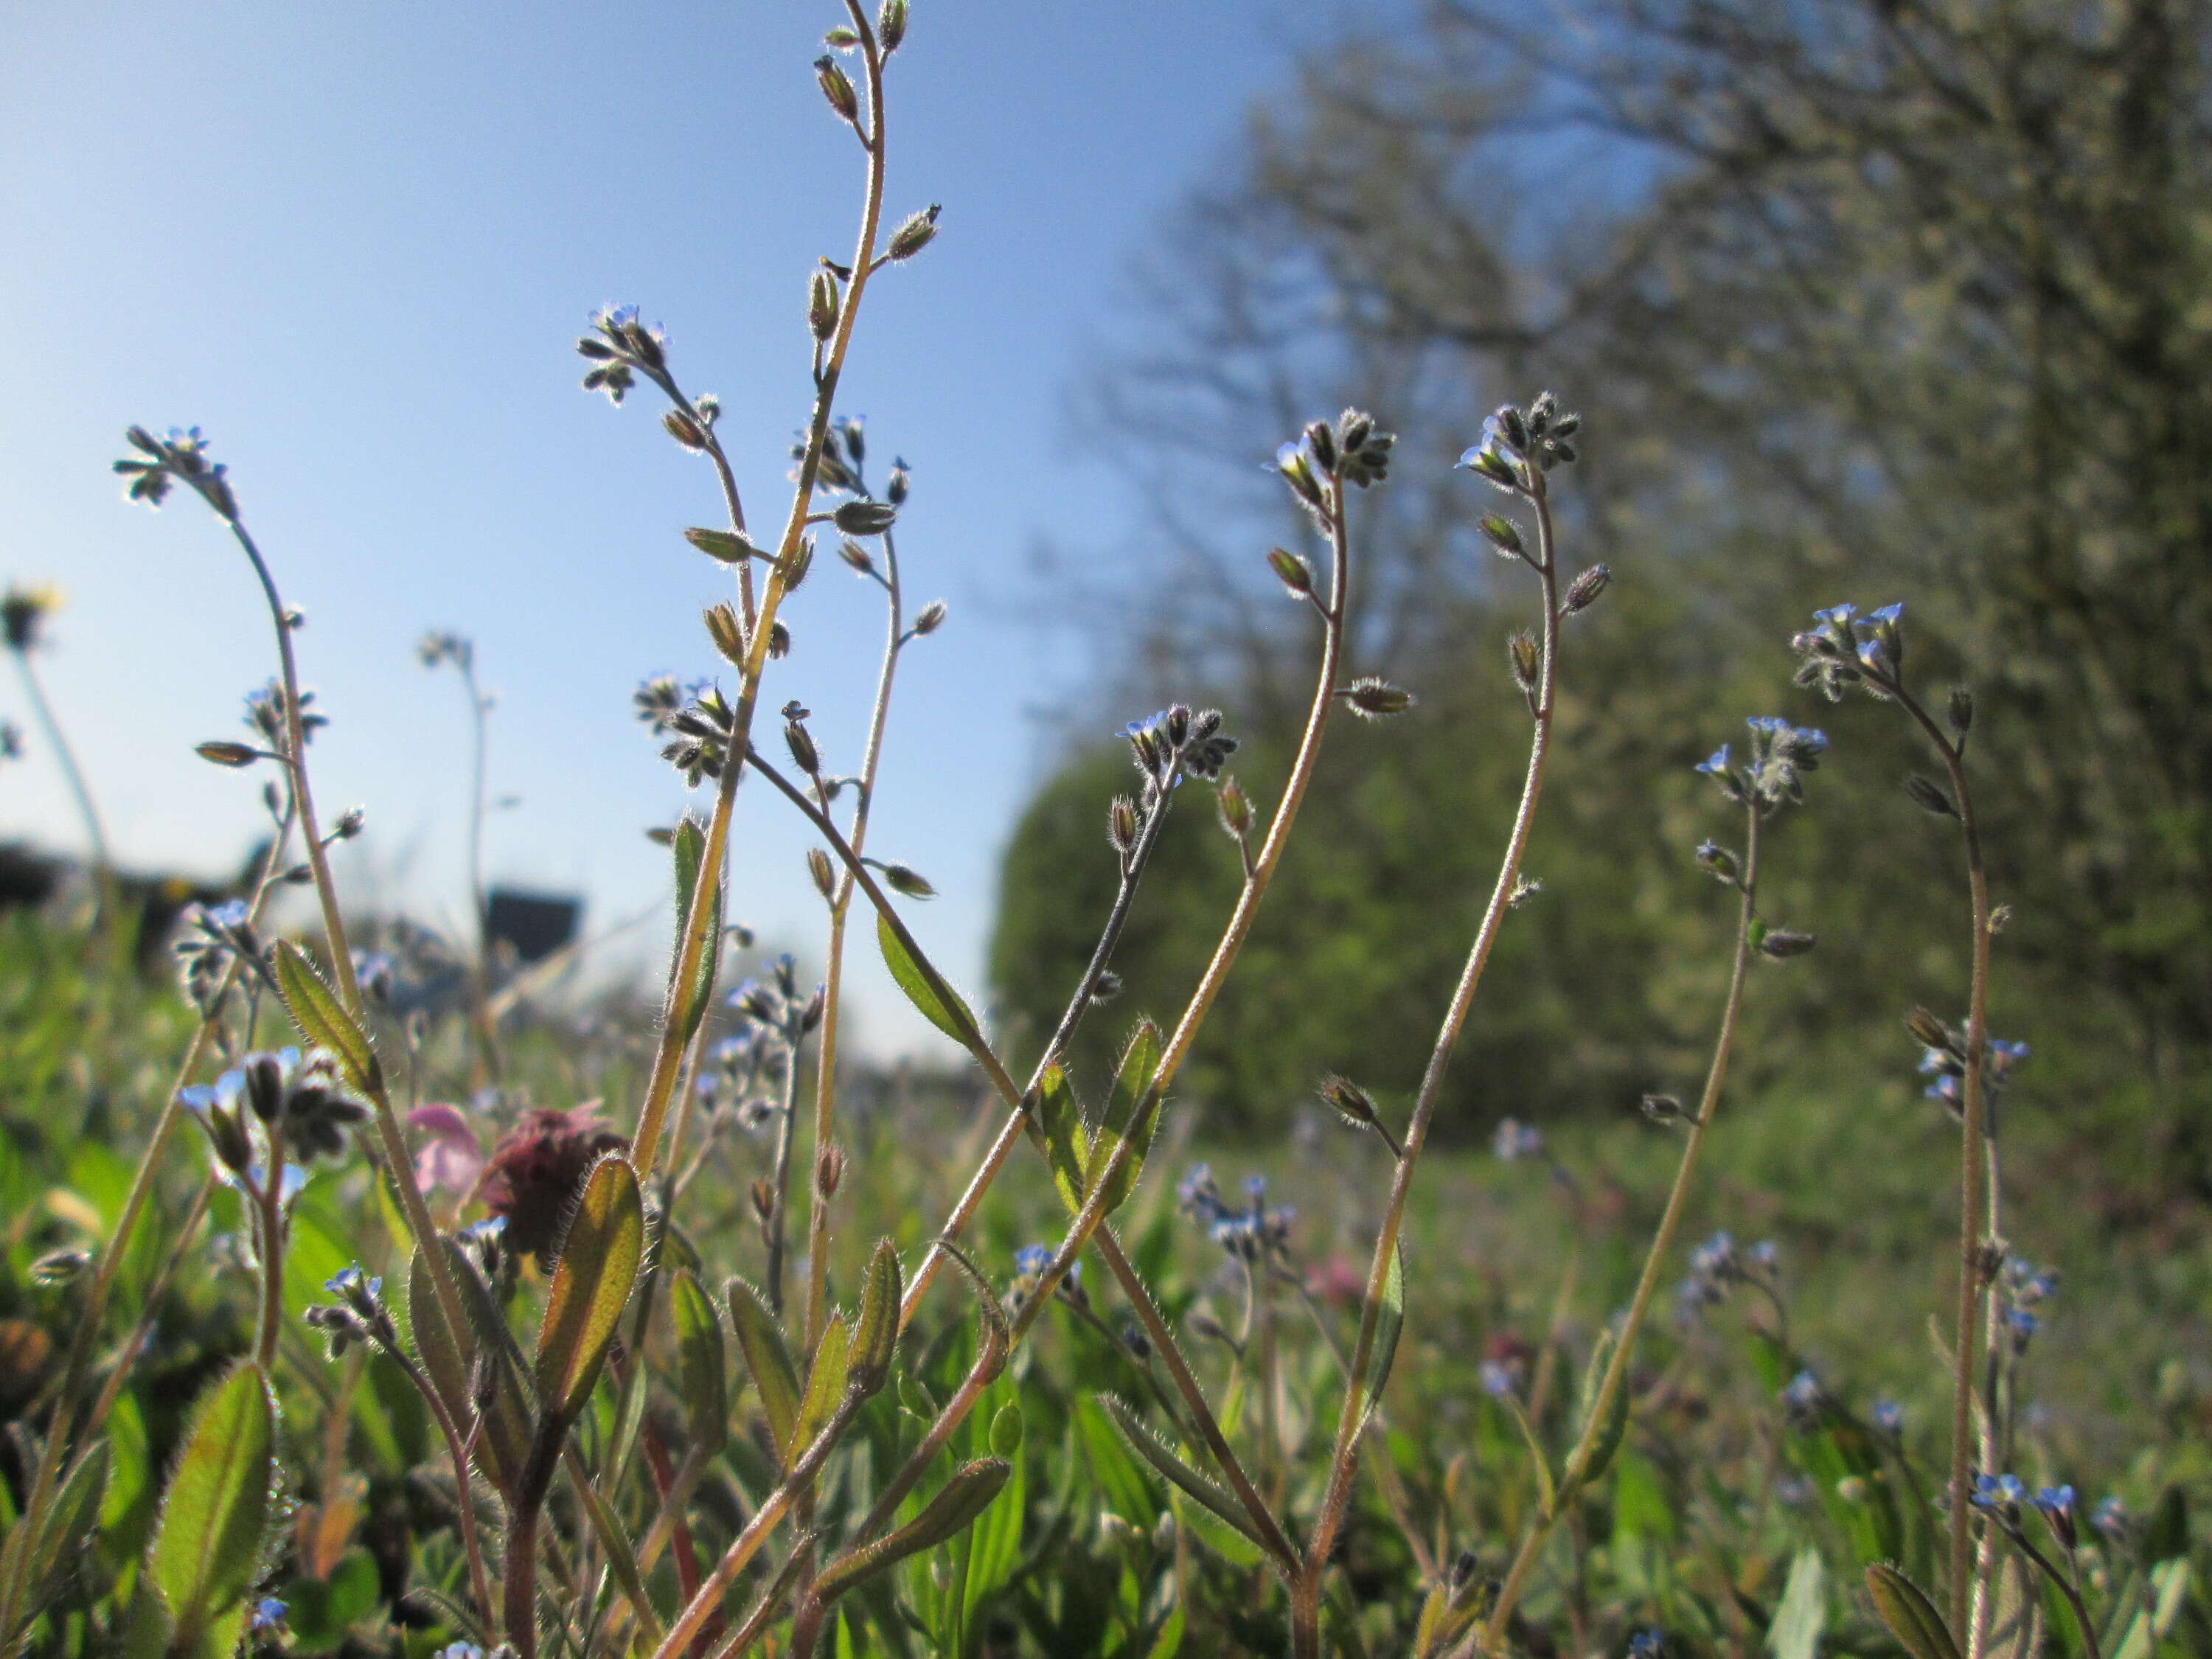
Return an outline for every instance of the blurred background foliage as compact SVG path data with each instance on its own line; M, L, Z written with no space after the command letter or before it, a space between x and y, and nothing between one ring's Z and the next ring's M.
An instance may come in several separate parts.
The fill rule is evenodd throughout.
M1125 619L1114 703L1071 711L1085 734L1170 698L1218 702L1249 746L1233 768L1267 799L1301 721L1311 617L1285 600L1259 555L1304 534L1260 463L1307 417L1355 401L1401 432L1401 463L1356 527L1365 590L1352 671L1387 674L1421 699L1396 722L1333 732L1322 780L1253 944L1187 1072L1188 1091L1230 1121L1278 1126L1326 1069L1409 1091L1472 927L1519 782L1524 718L1503 658L1528 596L1501 584L1473 522L1497 500L1449 463L1496 404L1549 385L1586 417L1589 454L1561 495L1570 563L1609 562L1614 586L1566 636L1561 744L1528 865L1546 884L1500 943L1499 975L1464 1038L1443 1125L1471 1135L1504 1115L1620 1114L1647 1087L1681 1087L1717 1002L1726 907L1688 854L1723 823L1691 764L1765 712L1829 729L1832 761L1774 852L1771 915L1820 934L1819 970L1756 986L1751 1088L1788 1079L1808 1158L1833 1152L1852 1102L1911 1068L1899 1018L1916 1001L1955 1014L1967 977L1957 848L1899 787L1920 757L1893 718L1790 688L1788 638L1818 605L1906 601L1918 684L1937 691L1967 664L1996 897L2011 904L1992 1018L2038 1055L2016 1130L2091 1188L2084 1200L2115 1223L2212 1192L2212 8L2185 0L2028 0L2027 3L1614 0L1548 10L1440 0L1402 37L1349 37L1252 122L1241 166L1192 201L1142 277L1146 343L1105 366L1088 395L1091 428L1148 493L1156 530L1080 602ZM1035 1047L1112 896L1103 811L1130 778L1116 744L1083 741L1040 786L1009 846L991 972L1005 1017ZM1141 1006L1173 1007L1195 977L1235 886L1235 848L1190 805L1155 863L1118 963Z

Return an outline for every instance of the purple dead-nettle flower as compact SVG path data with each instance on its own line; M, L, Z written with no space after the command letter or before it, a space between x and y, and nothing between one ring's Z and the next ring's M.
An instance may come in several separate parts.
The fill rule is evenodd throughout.
M1502 1161L1510 1163L1540 1158L1544 1153L1544 1141L1540 1130L1508 1116L1497 1125L1492 1139L1492 1153Z

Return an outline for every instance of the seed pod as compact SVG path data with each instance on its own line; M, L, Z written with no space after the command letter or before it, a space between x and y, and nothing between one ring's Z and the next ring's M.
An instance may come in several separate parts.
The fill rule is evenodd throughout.
M1515 682L1524 693L1533 695L1538 684L1540 654L1536 640L1524 629L1513 635L1509 641L1509 659Z
M808 848L806 857L810 875L817 890L826 901L834 896L836 881L834 867L829 855L818 847Z
M1305 598L1313 592L1314 572L1305 560L1281 547L1274 547L1267 556L1269 566L1293 598Z
M1960 815L1948 794L1935 782L1918 774L1911 774L1905 781L1905 791L1915 804L1933 815L1954 817Z
M1780 929L1769 929L1760 938L1758 947L1764 955L1773 959L1785 959L1807 953L1814 948L1815 937L1811 934Z
M820 759L817 748L804 725L793 719L786 725L785 732L787 746L795 765L811 777L820 771Z
M892 527L897 516L896 508L887 503L861 500L842 502L833 513L833 520L840 532L850 536L868 536L880 534Z
M338 841L349 840L358 836L365 826L365 809L356 806L348 809L339 818L331 833L331 839Z
M1924 1048L1948 1052L1954 1051L1957 1046L1953 1035L1942 1022L1924 1007L1916 1007L1905 1020L1906 1029L1912 1037Z
M687 450L702 451L706 447L705 434L696 421L682 411L671 410L663 415L663 426L673 439Z
M1250 800L1239 782L1232 776L1224 775L1217 789L1217 806L1221 823L1227 833L1241 842L1248 838L1253 822L1253 811Z
M811 332L817 342L827 342L836 331L839 314L838 297L834 280L827 271L817 268L810 277L809 321Z
M1525 552L1525 545L1520 528L1514 521L1501 514L1486 514L1478 521L1478 528L1500 554L1508 556L1522 556Z
M1323 1080L1319 1091L1322 1098L1353 1127L1371 1127L1376 1124L1377 1118L1373 1101L1367 1092L1349 1079L1340 1076L1333 1076Z
M816 1159L814 1179L817 1194L824 1202L834 1197L841 1183L846 1164L845 1154L834 1144L823 1149Z
M1334 434L1327 422L1316 421L1308 426L1304 433L1304 440L1315 463L1322 472L1333 476L1337 470L1338 454Z
M814 61L818 83L833 109L848 123L857 123L859 113L857 94L849 78L832 58L826 54Z
M848 537L841 537L838 550L840 557L850 567L861 574L873 575L875 568L872 556L857 543Z
M916 636L925 636L936 631L947 617L948 611L945 603L940 599L932 601L918 614L911 629L912 634Z
M745 643L741 623L732 605L726 601L707 608L702 615L711 639L720 654L733 665L742 666L745 659Z
M908 0L883 0L877 16L877 31L885 54L896 52L902 41L908 21Z
M1120 854L1127 854L1135 844L1140 826L1137 810L1133 802L1127 796L1117 796L1109 805L1109 842Z
M904 896L921 900L932 899L937 896L937 890L921 875L909 866L895 863L882 863L871 860L881 872L886 883L896 891Z
M1355 681L1348 690L1347 698L1354 712L1367 719L1378 720L1403 713L1413 704L1412 694L1378 678L1366 677Z
M1964 738L1972 727L1974 712L1974 699L1970 689L1962 685L1952 688L1948 695L1947 708L1947 717L1949 726L1955 737Z
M815 556L815 546L811 536L801 538L790 555L782 563L784 591L787 595L795 591L803 584L811 570Z
M1570 586L1564 599L1564 610L1570 616L1588 608L1600 597L1611 582L1611 574L1608 565L1599 563L1590 567L1579 574Z
M792 638L789 629L782 621L777 620L771 626L769 635L769 657L775 659L781 659L788 656L791 648Z
M218 765L235 769L250 765L261 756L259 751L244 744L222 740L215 740L196 745L196 752L203 758Z
M934 240L941 204L934 204L908 217L892 233L888 249L889 258L895 261L902 261L912 258Z

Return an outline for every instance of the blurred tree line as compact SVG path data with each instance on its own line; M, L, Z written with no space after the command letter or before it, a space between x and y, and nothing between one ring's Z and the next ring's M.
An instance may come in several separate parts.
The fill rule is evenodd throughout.
M1584 462L1560 477L1568 563L1609 562L1615 585L1565 639L1562 742L1528 865L1546 886L1513 920L1455 1067L1453 1122L1629 1105L1645 1087L1683 1087L1702 1060L1730 925L1726 894L1691 866L1692 846L1737 830L1692 763L1762 713L1829 729L1832 762L1774 849L1769 916L1821 936L1812 963L1766 969L1764 1060L1852 1088L1911 1072L1898 1018L1916 1001L1955 1016L1965 998L1965 899L1955 834L1905 799L1903 776L1928 767L1891 711L1792 690L1786 641L1817 605L1905 601L1911 670L1929 688L1963 674L1978 694L1976 754L1998 896L2012 903L1994 1007L1998 1031L2037 1045L2038 1095L2068 1131L2118 1134L2136 1168L2212 1191L2212 4L2197 0L1580 0L1565 9L1435 0L1399 35L1348 39L1252 120L1241 165L1194 202L1141 276L1146 332L1094 388L1094 422L1152 506L1152 535L1083 605L1123 617L1115 721L1170 697L1219 703L1249 745L1232 768L1270 799L1302 718L1316 643L1310 613L1285 601L1260 556L1305 533L1261 463L1306 420L1358 402L1402 434L1390 483L1359 500L1356 672L1382 672L1422 699L1395 722L1338 726L1285 868L1186 1084L1213 1109L1274 1122L1330 1068L1383 1090L1411 1090L1492 873L1524 761L1527 724L1502 648L1534 597L1472 529L1500 499L1449 465L1493 405L1548 386L1585 416ZM1132 781L1125 754L1086 743L1041 787L1008 851L992 972L1003 1018L1034 1045L1078 973L1114 891L1104 805ZM1198 972L1238 879L1234 849L1188 788L1120 955L1131 1005L1088 1033L1100 1051L1137 1006L1171 1014Z

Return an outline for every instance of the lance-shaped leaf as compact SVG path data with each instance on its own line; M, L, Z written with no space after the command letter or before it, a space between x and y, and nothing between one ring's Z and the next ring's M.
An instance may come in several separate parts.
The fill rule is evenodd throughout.
M636 1173L619 1154L608 1154L594 1167L585 1183L563 1240L538 1340L535 1370L538 1393L548 1419L566 1424L574 1420L590 1395L635 1283L643 1249L644 1216Z
M504 1491L512 1487L529 1455L532 1408L520 1376L508 1352L507 1329L501 1312L461 1246L450 1238L441 1238L451 1279L471 1328L457 1338L447 1326L426 1263L418 1255L410 1264L408 1311L416 1348L433 1385L465 1436L478 1409L472 1395L480 1382L488 1398L478 1445L489 1472Z
M833 1316L825 1325L813 1358L790 1443L783 1449L787 1465L796 1462L833 1415L846 1390L852 1357L852 1331L844 1315Z
M696 1452L710 1456L720 1449L727 1437L729 1407L723 1332L710 1298L689 1271L678 1271L672 1279L671 1309L688 1431Z
M690 917L707 846L706 830L689 812L678 823L672 839L679 936L672 968L672 1021L682 1030L687 1042L696 1032L705 1014L716 963L717 945L720 936L723 892L718 872L714 872L707 948L701 952L691 982L681 988L680 1000L674 996L672 976L682 957L681 924Z
M828 1565L817 1579L812 1594L824 1607L858 1584L913 1555L937 1546L960 1534L996 1498L1012 1474L1012 1465L994 1457L977 1460L960 1468L915 1519L871 1544L841 1556Z
M175 1645L196 1652L199 1638L240 1603L253 1579L268 1517L275 1409L264 1377L257 1365L240 1365L204 1394L169 1484L149 1564L149 1575L174 1621Z
M884 915L878 914L878 944L887 968L903 993L933 1025L981 1058L981 1027L964 1001L946 985L945 996L941 996Z
M4 1571L14 1569L13 1551L27 1546L31 1558L18 1580L25 1596L13 1618L16 1631L27 1625L64 1585L100 1516L110 1468L109 1446L104 1438L82 1453L55 1488L42 1516L25 1516L8 1535L9 1554L0 1556L0 1583L5 1583ZM15 1632L0 1629L0 1639Z
M1046 1152L1056 1188L1072 1215L1081 1211L1085 1165L1091 1148L1079 1104L1065 1069L1057 1061L1047 1067L1040 1081L1035 1125Z
M854 1328L848 1375L849 1386L865 1395L873 1396L888 1379L899 1334L899 1318L902 1291L902 1275L896 1249L889 1238L880 1240L872 1256L866 1275L860 1311Z
M282 997L293 1021L310 1045L325 1049L336 1056L354 1086L374 1095L382 1090L381 1069L368 1037L301 951L289 941L279 941L275 950L275 975Z
M657 1647L664 1638L659 1621L647 1595L635 1552L615 1513L589 1480L576 1480L570 1484L582 1499L589 1522L608 1559L608 1566L635 1612L640 1633L649 1647Z
M1228 1492L1188 1465L1138 1418L1133 1407L1115 1395L1100 1395L1099 1402L1129 1446L1176 1488L1253 1542L1265 1546L1251 1519Z
M1607 1407L1604 1421L1598 1425L1587 1463L1580 1474L1579 1486L1586 1486L1603 1474L1623 1443L1628 1421L1630 1389L1625 1373ZM1608 1363L1614 1336L1611 1329L1602 1333L1594 1346L1582 1390L1585 1433L1589 1432L1589 1413L1593 1412Z
M1959 1659L1959 1651L1944 1620L1928 1597L1902 1572L1889 1565L1878 1563L1866 1568L1866 1581L1877 1612L1894 1636L1916 1659Z
M1126 1143L1129 1148L1109 1183L1103 1213L1110 1215L1133 1191L1160 1115L1161 1100L1152 1085L1161 1060L1161 1036L1158 1028L1150 1019L1140 1021L1123 1053L1108 1103L1088 1150L1083 1180L1086 1199L1094 1194L1116 1152Z
M732 1277L725 1291L733 1328L760 1401L771 1437L780 1455L790 1445L799 1408L800 1385L780 1326L758 1291L742 1278Z
M1373 1352L1361 1389L1360 1412L1363 1419L1378 1406L1393 1364L1404 1321L1405 1283L1402 1244L1395 1244L1385 1275L1378 1313Z

